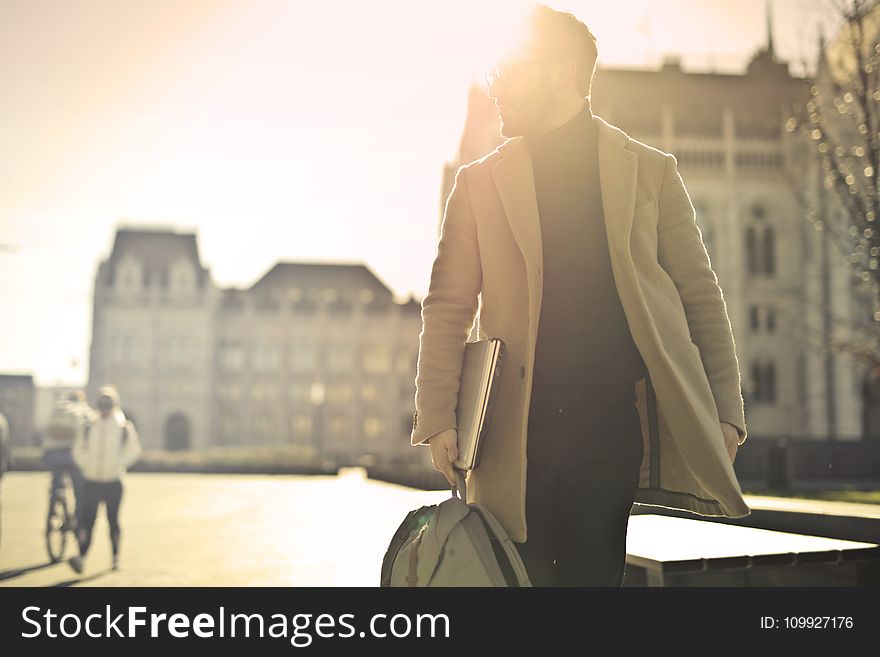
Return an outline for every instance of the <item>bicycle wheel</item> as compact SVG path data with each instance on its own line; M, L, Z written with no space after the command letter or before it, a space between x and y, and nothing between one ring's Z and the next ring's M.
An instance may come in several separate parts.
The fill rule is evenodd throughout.
M68 514L66 501L64 497L60 495L53 495L50 503L46 526L46 545L49 556L53 563L60 561L63 557L66 545L68 526Z

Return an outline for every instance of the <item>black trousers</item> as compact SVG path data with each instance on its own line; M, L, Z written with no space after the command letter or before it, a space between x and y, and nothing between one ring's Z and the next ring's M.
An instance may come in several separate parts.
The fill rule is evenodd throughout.
M529 414L526 507L527 539L526 543L515 543L534 586L618 587L622 585L625 567L627 526L639 479L639 470L643 454L641 426L633 389L629 388L602 401L594 400L576 406L532 407Z
M85 557L91 544L92 538L92 532L100 503L105 502L113 555L118 555L121 531L118 519L119 510L123 491L122 481L101 482L84 479L82 493L82 510L78 517L81 523L79 530L79 546L81 556Z

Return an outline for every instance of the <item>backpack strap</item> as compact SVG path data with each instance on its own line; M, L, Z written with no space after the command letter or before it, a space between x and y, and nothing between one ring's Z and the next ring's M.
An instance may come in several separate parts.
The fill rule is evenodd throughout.
M465 471L458 468L453 465L453 469L455 478L455 483L451 485L451 493L452 497L459 497L463 502L467 502L467 488Z
M491 537L495 539L505 554L516 578L519 587L528 587L532 586L527 570L518 550L506 530L490 511L482 504L473 503L468 506L478 513Z

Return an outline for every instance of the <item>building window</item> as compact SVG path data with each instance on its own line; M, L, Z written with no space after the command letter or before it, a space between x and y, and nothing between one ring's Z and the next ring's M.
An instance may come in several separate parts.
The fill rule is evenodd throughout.
M352 345L344 343L328 343L325 348L325 358L327 370L331 372L346 373L351 373L355 370L354 355L354 349Z
M281 350L279 345L275 343L256 343L253 349L253 366L255 371L262 372L275 372L280 368Z
M337 290L333 289L333 295L325 291L326 305L326 310L328 314L335 316L342 316L349 315L353 312L352 293L350 290Z
M290 400L296 403L311 403L312 381L299 380L291 384L289 388L289 394Z
M317 368L317 349L314 343L301 341L303 342L296 342L291 345L290 356L290 366L294 371L303 372L314 372Z
M313 424L312 415L308 413L293 413L290 418L290 429L295 442L309 442L312 436Z
M776 270L775 261L775 233L773 227L766 225L766 211L763 205L757 204L752 209L753 224L748 226L745 234L747 270L749 274L756 275L773 276Z
M752 362L751 373L751 378L752 398L755 402L764 403L773 403L776 399L776 378L775 363L770 359L759 359Z
M130 256L126 256L117 266L115 279L117 287L120 291L129 293L140 291L145 274L142 270L140 264L136 259Z
M326 398L328 402L343 403L347 403L351 401L353 396L353 388L351 384L346 382L330 382L326 388Z
M129 366L140 364L141 355L137 339L133 336L119 336L110 340L111 350L111 359L114 364L118 365Z
M377 401L380 397L380 389L378 385L373 383L364 383L361 388L361 393L363 401L372 402Z
M764 230L763 246L764 264L764 273L771 277L775 272L775 234L773 228L768 226Z
M369 344L364 346L363 355L363 368L366 372L373 373L388 373L391 368L391 351L389 345L377 344Z
M273 437L276 432L275 418L273 416L270 412L264 410L256 414L254 418L254 432L260 437L264 439Z
M238 372L242 370L244 365L244 352L240 344L233 343L228 343L220 346L220 365L222 370L229 372Z
M171 269L170 275L172 292L179 293L184 293L192 291L195 286L195 275L191 263L183 261L181 261L174 264Z
M218 384L217 389L217 397L224 401L239 401L242 397L242 385L229 383L231 384Z
M753 332L757 332L763 327L769 333L773 333L776 327L776 310L773 306L767 305L750 305L750 322Z
M277 401L280 397L278 389L274 384L268 383L254 383L251 387L252 398L257 402L269 403Z
M364 436L368 439L374 440L380 438L385 432L385 421L381 416L373 415L367 415L364 419L363 428Z
M330 414L328 424L329 435L334 438L343 438L348 436L350 432L350 419L348 415L340 412L335 412Z
M220 417L220 431L225 443L231 442L229 439L237 437L238 430L239 426L237 416L229 412L223 412Z
M172 367L187 367L192 365L192 347L193 341L179 336L173 336L163 339L163 350L162 357L165 365Z
M398 351L396 358L396 369L399 374L405 375L410 374L414 377L416 373L417 357L417 353L407 349L402 350Z
M747 272L750 274L758 274L758 246L754 227L750 226L746 230L746 244Z

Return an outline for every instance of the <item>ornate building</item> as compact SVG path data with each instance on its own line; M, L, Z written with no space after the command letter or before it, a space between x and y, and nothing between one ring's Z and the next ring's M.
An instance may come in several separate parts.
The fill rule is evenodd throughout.
M109 258L100 265L96 279L89 390L91 398L102 383L113 383L119 387L124 409L137 424L147 448L199 448L215 445L299 445L315 449L342 464L360 462L367 454L382 460L412 460L421 455L407 448L413 408L415 371L420 325L420 304L413 299L398 304L389 289L363 264L278 263L248 289L218 289L200 259L195 235L161 230L119 229Z

